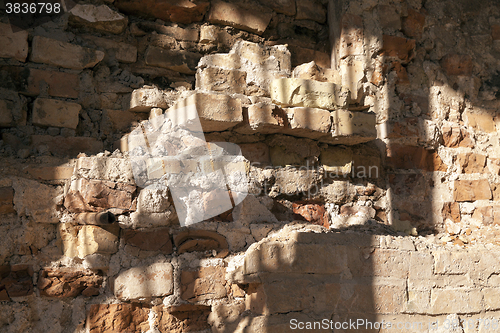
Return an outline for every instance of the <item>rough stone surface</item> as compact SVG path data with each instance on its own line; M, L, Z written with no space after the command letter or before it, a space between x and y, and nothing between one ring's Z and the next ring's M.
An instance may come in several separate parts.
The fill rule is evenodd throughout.
M58 223L58 196L62 195L62 189L57 187L56 188L42 184L38 182L21 178L13 180L14 196L14 208L20 216L25 216L31 218L34 222L51 223ZM47 200L40 200L41 197Z
M84 26L99 31L108 33L119 34L123 32L127 26L128 22L128 18L121 14L112 10L112 9L105 5L97 6L93 5L78 4L70 10L69 22L73 25L78 26Z
M76 129L79 121L79 113L82 108L80 104L50 99L39 98L35 100L33 107L33 124L43 126L62 127Z
M86 328L92 333L117 332L141 332L149 329L148 318L148 309L136 303L124 303L122 304L92 304L86 318Z
M171 263L157 263L147 266L135 267L120 273L115 280L114 285L114 290L115 296L124 301L137 300L145 298L166 296L172 294L173 290L173 269Z
M39 95L44 88L44 85L49 86L47 91L50 96L70 98L78 98L79 82L78 75L74 74L55 71L49 71L34 69L30 69L30 75L28 79L28 85L26 90L30 94Z
M250 7L248 8L239 6L235 4L221 1L216 1L211 4L211 8L208 14L208 21L211 23L229 25L237 28L255 33L259 35L263 34L267 27L272 17L272 12L264 7L259 8L259 12L249 12Z
M52 269L51 267L40 271L37 285L41 295L51 297L75 297L79 295L90 296L97 296L100 292L99 290L103 281L103 277L98 275L91 271L77 270L65 268Z
M81 69L94 67L98 63L104 58L104 53L101 51L91 49L68 43L63 42L48 38L39 36L34 36L32 44L32 48L31 61L66 68L82 70Z
M290 129L289 133L296 136L309 138L312 139L318 139L324 136L324 134L328 133L331 127L331 116L329 111L321 109L304 107L304 108L297 107L299 108L289 108L285 109L289 119Z
M198 1L194 2L190 1L174 2L159 2L152 0L142 1L144 0L135 0L131 1L127 0L116 0L115 4L117 8L124 12L135 15L139 13L148 16L171 22L175 22L185 24L201 21L208 9L210 4L208 1Z
M149 88L142 88L134 90L132 93L130 101L130 111L137 112L149 112L153 108L167 108L168 106L164 95L162 91L155 87Z
M201 57L201 55L196 53L191 52L182 50L169 50L153 46L150 46L146 52L145 57L145 61L147 65L160 67L170 69L181 73L190 74L195 74L197 64Z
M14 197L14 189L11 187L0 187L0 214L6 214L15 213L14 205L13 201Z
M227 292L225 286L225 269L222 267L201 267L195 271L182 271L181 276L181 295L182 299L192 302L195 302L210 299L218 299L226 296Z
M145 251L157 251L161 252L165 254L171 254L173 251L172 244L168 230L164 229L149 231L129 230L125 230L122 236L125 241L125 243L138 248Z
M196 76L196 88L203 90L220 91L230 93L244 93L246 88L246 72L238 70L229 70L212 67L208 67L203 69L198 69Z
M286 106L292 106L316 108L321 108L329 110L333 110L338 107L346 106L349 102L349 93L334 83L322 82L310 80L296 79L290 79L286 78L274 80L271 85L271 97L274 103Z
M80 153L94 154L103 150L103 143L95 138L89 137L55 137L48 135L33 135L31 138L33 148L39 149L41 146L45 146L53 155L60 156L65 156L76 157Z
M459 202L473 201L478 200L490 200L492 197L490 186L487 180L483 179L484 180L474 180L470 181L464 180L456 180L454 183L454 199Z

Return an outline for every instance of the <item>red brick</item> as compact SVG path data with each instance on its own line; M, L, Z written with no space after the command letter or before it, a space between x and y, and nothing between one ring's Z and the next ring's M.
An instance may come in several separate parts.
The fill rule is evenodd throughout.
M447 166L443 162L437 153L427 150L422 147L399 145L392 145L388 148L387 155L387 163L390 167L402 169L421 169L427 171L447 171Z
M139 304L134 303L130 304L92 304L86 320L86 327L90 333L124 332L144 332L149 330L148 318L149 308L143 306Z
M403 31L407 36L419 39L422 35L425 23L425 15L422 14L412 9L408 9L408 16L403 19Z
M397 57L403 62L408 63L414 56L414 51L416 43L414 39L408 39L400 37L387 35L383 35L383 41L382 54L388 57Z
M440 62L441 66L447 75L461 75L468 76L472 75L472 71L473 67L472 57L468 55L452 54L447 54Z
M67 73L55 71L50 71L35 69L30 69L30 75L28 79L27 92L29 94L37 95L40 94L40 86L44 84L48 85L48 94L52 96L70 98L78 98L79 80L77 74Z
M481 180L471 180L473 181L465 180L455 180L454 185L454 200L458 202L462 202L480 200L489 200L492 198L492 194L489 183L485 178Z
M294 214L296 218L310 222L310 223L320 225L329 228L328 216L325 210L324 205L320 204L296 202L292 204L292 209Z

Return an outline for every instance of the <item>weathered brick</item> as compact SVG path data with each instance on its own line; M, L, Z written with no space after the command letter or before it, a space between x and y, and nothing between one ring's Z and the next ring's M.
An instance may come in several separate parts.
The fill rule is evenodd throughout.
M104 52L83 47L76 45L40 36L34 36L32 43L32 48L31 61L39 63L43 63L60 67L74 69L81 69L94 67L98 63L104 58Z
M111 232L102 227L91 225L83 225L78 232L78 246L77 244L78 257L83 258L88 255L96 253L107 254L112 254L118 251L118 229L115 225L108 228L114 232Z
M348 148L338 147L329 147L322 151L320 155L320 161L324 168L328 173L332 172L336 175L350 174L353 162L353 154L352 150Z
M408 39L401 37L387 35L383 35L383 44L382 51L385 56L390 57L395 57L399 59L404 63L409 62L414 56L414 51L416 43L414 39Z
M286 106L292 106L318 108L333 110L339 107L346 106L349 102L349 92L338 85L333 83L299 79L284 78L274 80L271 84L271 97L274 103Z
M456 202L447 202L449 203L444 203L442 211L443 219L444 220L448 218L457 223L461 221L460 209L459 204Z
M260 142L260 143L239 144L242 154L250 163L257 163L266 165L270 163L269 147L264 143Z
M297 0L296 3L297 8L297 12L296 19L299 20L313 20L319 23L325 23L327 10L323 6L321 3L315 0Z
M122 300L128 301L133 300L137 300L145 298L166 296L172 294L174 281L173 280L173 269L171 263L156 263L148 266L134 267L125 271L121 272L115 280L114 285L114 292L115 296Z
M124 110L103 110L102 116L103 120L101 124L101 131L105 134L111 134L114 132L127 132L133 129L139 124L141 120L145 120L148 119L148 114L144 112L135 112ZM157 109L159 110L164 111L161 109Z
M40 294L44 296L61 298L64 297L76 297L81 294L85 296L97 296L100 292L99 290L103 281L103 277L90 270L79 270L71 268L44 268L39 274L37 286L40 291Z
M208 21L211 23L227 25L261 35L264 33L273 15L272 12L268 8L254 5L253 9L242 7L235 4L221 1L216 1L211 3L211 7L208 16Z
M474 260L476 259L473 254L465 251L446 251L441 250L433 252L434 260L434 270L435 274L465 274L469 272L473 267Z
M74 167L68 166L57 166L53 167L49 166L31 166L25 169L34 179L41 180L63 180L70 179L73 174Z
M217 299L225 297L227 295L227 291L225 287L225 268L221 267L199 267L199 270L182 271L181 276L181 295L182 299L192 302L195 302L210 299Z
M4 100L0 100L0 127L10 127L14 125L14 121L9 101Z
M485 305L485 310L496 310L500 309L500 288L485 288L483 289L482 289Z
M296 78L310 80L314 80L324 82L329 82L337 84L341 84L341 79L340 74L338 71L331 68L324 68L320 66L313 61L304 63L294 68L292 74L292 78Z
M453 54L449 54L442 58L440 62L443 69L447 75L462 75L469 76L472 74L473 64L471 56L467 55Z
M296 136L314 139L318 139L328 133L331 127L331 123L330 112L326 110L316 108L300 107L295 108L289 108L285 109L289 120L289 128L286 132Z
M172 244L168 230L163 229L148 231L133 230L129 229L124 231L122 236L126 244L133 246L145 251L158 251L165 254L171 254L173 251Z
M149 307L143 307L136 303L125 303L123 304L92 304L86 319L86 328L91 333L122 332L144 332L149 330L148 315L149 311Z
M291 54L291 65L294 67L313 61L319 65L326 68L330 66L330 55L326 53L321 51L308 48L302 47L295 45L289 45L288 48Z
M201 56L200 54L182 50L169 50L153 46L149 46L145 54L145 61L147 65L165 68L185 74L194 74Z
M384 124L387 126L387 133L385 138L391 139L402 138L415 137L419 138L419 123L418 118L412 118L406 118L401 121L389 121Z
M326 227L324 228L329 228L330 224L328 220L328 216L325 210L324 205L311 203L300 203L294 202L292 205L292 210L294 214L295 218L302 220L308 221L310 223L320 225Z
M57 203L56 198L62 194L62 189L59 187L54 188L35 181L22 178L18 178L13 181L14 195L14 203L17 213L21 216L30 217L33 221L43 223L59 223ZM47 200L40 200L40 198L47 198Z
M493 115L485 113L479 113L467 111L464 115L468 125L476 130L479 130L487 133L491 133L496 132L495 123L493 119Z
M100 180L104 180L129 184L135 184L132 170L130 160L123 158L101 157L80 157L77 161L76 171L78 176L83 178Z
M331 111L332 121L331 133L319 139L319 141L326 142L332 144L337 144L354 145L373 140L377 137L377 133L375 125L376 123L376 117L374 113L358 112L338 109L332 112Z
M129 111L138 112L149 112L153 108L167 108L168 105L165 99L165 96L162 91L155 87L145 88L135 89L132 93L130 100L130 107Z
M177 248L178 253L181 254L186 252L203 251L208 251L219 250L217 257L225 257L228 253L228 244L226 238L220 234L214 231L202 230L190 230L188 229L177 234L174 239L174 242Z
M210 326L207 321L209 315L212 307L204 305L182 304L182 305L169 307L159 306L152 307L152 311L156 313L154 324L160 332L179 333L196 331L196 332L210 329Z
M57 97L74 98L78 98L79 90L79 82L78 75L70 73L55 71L50 71L35 69L29 69L30 76L28 78L26 91L28 94L39 95L45 85L49 88L47 91L49 95Z
M339 50L339 54L340 58L345 58L346 56L350 56L363 55L364 53L363 45L364 41L363 20L360 16L356 15L348 14L344 14L341 20L341 29Z
M16 211L14 208L13 200L14 198L14 189L11 187L0 187L0 214L6 214L15 213Z
M124 63L135 63L137 60L137 52L138 52L136 47L127 43L119 42L109 39L87 35L82 37L87 41L88 41L97 47L106 50L105 60L110 57L112 57L118 61Z
M491 206L486 206L484 207L479 207L475 208L472 218L476 220L483 225L489 225L494 223L494 218L493 207ZM496 209L494 210L499 210L495 207Z
M388 165L394 168L405 169L420 169L428 171L446 171L447 167L436 152L429 151L422 147L410 146L394 144L389 147L387 151L387 158Z
M288 117L285 111L280 107L274 104L264 102L260 102L249 106L247 110L248 116L248 124L244 123L236 127L234 131L244 134L260 133L267 134L278 133L283 131L289 127Z
M482 295L481 291L477 290L453 289L433 289L431 292L431 305L429 312L433 314L467 313L482 311Z
M28 32L23 30L24 31L13 32L9 24L0 23L0 45L2 45L0 52L0 58L12 58L25 63L28 53Z
M500 25L494 24L491 27L491 35L493 40L500 40Z
M447 147L453 148L462 147L467 147L472 148L474 145L470 138L469 134L465 129L461 129L458 125L453 124L451 125L444 125L441 130L442 132L444 144Z
M62 127L67 128L76 129L79 121L79 113L82 108L80 104L51 99L37 98L33 105L33 124L41 126Z
M77 27L81 26L93 29L101 32L117 34L121 34L127 27L128 21L127 17L113 10L105 5L96 6L89 4L78 4L70 10L70 15L68 20L69 24Z
M169 22L174 22L186 24L202 21L205 14L210 6L210 2L206 1L190 2L159 2L155 0L118 0L113 3L117 8L126 13L134 15L143 14Z
M31 137L32 147L36 148L43 145L48 147L48 150L53 154L57 156L69 156L76 157L79 153L96 154L103 151L103 143L92 137L55 137L48 135L32 135Z
M481 180L471 180L473 181L465 180L455 180L454 185L454 200L460 202L480 200L490 200L492 197L490 186L487 179L483 179Z
M211 67L207 67L205 68L199 68L196 74L196 88L203 90L222 91L228 93L244 93L246 88L246 72L238 70L234 70Z
M458 165L461 172L470 174L471 173L484 173L484 168L486 164L486 156L484 155L472 153L467 153L465 154L459 154L457 160Z
M201 123L204 132L223 131L235 126L243 121L242 109L240 100L231 97L227 95L220 95L201 93L197 93L177 103L165 112L173 115L178 112L187 112L187 109L195 110L197 113Z
M210 43L214 43L216 42L218 38L219 30L217 26L211 25L204 25L200 27L200 37L199 39L200 43L205 43L203 44Z

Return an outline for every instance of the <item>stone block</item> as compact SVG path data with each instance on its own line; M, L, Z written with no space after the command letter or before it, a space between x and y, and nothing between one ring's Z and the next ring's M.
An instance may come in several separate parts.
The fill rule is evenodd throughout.
M156 306L151 309L156 314L154 322L154 326L161 332L170 332L174 333L191 332L200 332L206 330L210 330L210 326L207 321L209 315L211 311L211 306L188 304L181 304L183 305L167 307L161 306Z
M434 260L434 274L466 274L472 271L475 265L474 261L476 259L472 253L464 251L446 251L441 250L433 252Z
M472 213L472 218L479 222L480 224L485 225L490 225L496 222L498 222L498 210L498 206L487 206L483 207L479 207L475 208L473 215Z
M444 144L447 147L453 148L462 147L466 147L473 148L474 144L471 139L468 132L464 129L461 129L458 125L453 124L449 125L444 125L441 130L443 138Z
M476 173L483 173L486 163L486 156L481 154L469 153L459 154L457 158L457 162L459 167L460 172L469 174Z
M295 67L292 73L292 78L321 81L322 82L329 82L337 84L341 84L341 78L340 73L336 70L329 68L324 68L318 65L313 61Z
M80 104L57 100L41 98L37 98L33 105L33 125L56 127L60 127L76 129L79 121L79 113L82 108Z
M14 196L14 189L11 187L0 187L0 214L9 214L17 212L14 208L14 202L13 204Z
M137 60L137 52L138 52L136 47L127 43L119 42L107 38L103 38L87 35L81 37L93 44L97 48L101 49L106 50L106 54L105 59L106 60L110 57L112 57L118 61L124 63L135 63Z
M90 270L81 270L70 268L45 268L39 272L37 286L42 296L55 297L59 298L68 297L76 297L80 295L87 296L98 296L103 282L103 277Z
M62 195L62 188L48 186L35 181L21 178L18 178L13 181L14 195L14 206L19 216L25 216L31 218L34 222L47 223L58 223L58 196ZM44 200L40 200L40 198L45 198Z
M481 200L490 200L492 197L492 193L487 179L483 179L481 180L455 180L454 185L454 200L458 202L472 201Z
M139 124L141 120L146 120L148 115L144 112L136 112L124 110L103 110L102 116L101 131L105 134L111 134L114 132L128 132ZM163 109L156 109L159 110Z
M327 68L330 66L330 55L324 52L308 48L302 47L295 45L289 45L288 48L291 54L291 63L293 67L297 66L313 61L320 66Z
M56 71L51 71L35 69L29 69L29 74L26 91L28 94L39 95L46 85L48 88L47 92L51 96L69 98L77 99L79 92L79 82L78 75L72 73L68 73Z
M456 223L460 222L461 218L460 211L459 203L455 202L448 202L443 204L442 214L443 216L443 220L450 219L454 222Z
M320 108L329 110L333 110L339 107L348 106L350 99L350 95L348 91L333 83L299 79L284 78L273 80L271 84L271 97L274 103L286 106L294 106L314 108Z
M201 57L200 54L182 50L169 50L154 46L149 46L145 54L145 61L147 65L165 68L185 74L193 74L196 72L196 68Z
M244 134L251 134L256 132L265 134L269 134L283 132L288 126L288 116L285 110L276 105L263 102L253 104L248 107L248 124L235 128L235 131Z
M260 3L269 7L275 11L275 12L284 14L290 16L295 16L296 12L296 4L294 0L278 0L271 2L270 2L263 0L259 0Z
M16 60L21 62L25 62L28 55L28 32L24 30L23 31L13 32L9 24L0 23L0 45L2 45L0 52L0 58L12 58Z
M441 314L464 313L478 312L483 309L482 302L483 297L480 290L452 289L433 289L431 292L431 305L429 312L433 314Z
M496 132L495 123L493 119L493 115L485 113L479 113L466 111L465 114L466 123L471 127L476 130L482 131L488 133L492 133Z
M342 86L349 90L351 93L351 104L357 104L360 102L362 95L362 83L365 76L365 62L359 60L353 59L348 60L350 61L345 61L341 62L340 67L341 82Z
M246 72L238 70L234 70L211 67L204 68L198 68L196 75L196 88L203 90L219 91L227 93L233 93L244 94L246 87Z
M31 61L66 68L81 70L85 68L92 68L104 58L104 52L83 47L40 36L34 36L32 43L32 48Z
M402 37L386 35L383 35L383 43L382 52L384 56L397 58L404 63L408 63L411 59L412 60L415 54L415 48L416 42L412 39L407 39Z
M256 163L266 165L270 163L269 147L264 143L260 142L258 143L239 144L242 154L251 164Z
M285 131L291 135L313 139L319 139L329 132L331 125L331 121L330 112L326 110L316 108L300 107L295 108L289 108L285 109L289 120L289 129Z
M0 100L0 127L10 127L14 125L14 121L12 113L9 102L5 100Z
M148 316L150 308L144 307L136 303L124 303L122 304L94 304L90 305L90 310L87 315L86 322L86 328L89 333L124 332L144 332L149 330Z
M119 240L117 235L118 231L116 226L112 226L116 229L111 232L102 227L91 225L84 225L79 228L77 239L76 251L79 258L83 258L94 253L105 254L112 254L118 251Z
M168 1L164 2L159 2L155 0L118 0L113 3L114 5L123 12L134 15L142 14L169 22L173 22L185 24L202 21L205 14L210 6L210 2L206 1L188 2L172 2Z
M173 266L169 263L156 263L148 266L134 267L120 273L114 281L114 293L117 298L125 301L145 299L153 297L162 297L167 296L173 293L173 287L174 283L173 278Z
M321 2L314 0L296 0L297 13L296 18L298 20L313 20L317 22L322 24L326 22L326 17L327 11L325 7L323 6Z
M484 288L482 289L485 305L485 309L488 310L496 310L500 309L500 288Z
M74 171L74 167L70 166L58 166L54 167L46 166L34 167L36 166L31 166L25 169L34 179L41 180L63 180L70 179Z
M491 35L493 40L500 40L500 25L494 24L492 25L491 26Z
M133 230L129 229L124 231L122 236L126 244L133 246L145 251L158 251L165 254L171 254L173 251L172 243L170 239L170 235L167 229L161 229L149 231Z
M178 221L177 216L173 207L171 206L163 212L159 213L145 213L133 212L130 216L131 221L134 228L150 228L155 227L170 226Z
M363 55L364 53L363 45L364 41L364 33L363 20L361 16L350 14L343 14L341 21L341 30L339 44L339 56L341 59L350 56L356 56Z
M473 62L472 57L468 55L454 54L448 54L440 60L440 64L444 71L448 75L461 75L468 76L472 75L473 66Z
M340 174L344 175L345 174L347 175L351 173L352 163L353 165L353 154L352 150L348 148L338 147L329 147L322 151L320 155L320 162L323 166L324 170L329 173L333 173L337 176Z
M258 6L257 4L253 4L253 6L248 8L231 3L221 1L211 2L211 7L208 16L208 20L210 23L226 25L239 29L262 35L266 29L273 15L272 11L265 7Z
M128 24L128 20L127 17L113 10L105 5L96 6L89 4L78 4L71 9L68 21L70 25L79 27L81 26L101 32L116 34L121 34L126 28Z
M353 145L370 141L376 139L377 135L375 124L376 124L376 115L373 113L358 112L339 109L331 113L332 117L332 122L331 133L319 139L319 141L326 142L332 144L340 144Z
M389 146L387 152L387 164L391 167L401 169L419 169L429 171L446 171L447 167L443 162L437 153L426 149L422 147L393 144Z
M200 37L199 41L204 44L209 43L214 43L216 42L218 38L219 30L217 26L211 25L204 25L200 27Z
M187 109L194 108L197 113L204 132L223 131L235 126L243 121L243 117L241 105L241 101L239 99L233 98L227 95L221 95L201 93L197 93L177 103L166 111L171 113L186 112Z
M181 298L190 302L196 302L211 299L219 299L225 297L227 294L225 278L225 268L216 266L212 267L199 267L198 270L182 270L180 284L181 282Z
M163 109L168 107L165 97L162 91L155 87L145 88L136 89L132 92L130 100L130 107L129 111L138 112L149 112L153 108L163 108Z
M33 268L28 265L14 265L10 266L6 265L0 265L0 301L10 301L12 297L21 297L33 294Z
M76 173L80 177L90 179L110 181L131 184L135 184L132 170L129 159L122 158L102 157L81 157L77 160Z
M72 182L71 187L66 196L64 203L65 207L73 213L85 211L100 211L111 208L117 208L127 210L132 209L132 198L136 188L134 185L100 180L90 180L83 178Z

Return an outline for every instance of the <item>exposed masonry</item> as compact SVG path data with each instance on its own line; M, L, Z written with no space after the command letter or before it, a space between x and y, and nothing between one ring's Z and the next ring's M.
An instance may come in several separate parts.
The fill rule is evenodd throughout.
M302 321L363 319L424 323L457 319L474 323L455 328L456 332L487 332L480 320L500 318L498 245L500 165L498 115L500 15L498 6L488 0L480 6L452 1L339 1L287 0L270 3L249 1L203 1L182 3L116 0L77 5L71 13L37 28L13 34L6 22L0 22L0 220L0 327L2 332L290 332L290 318ZM232 210L189 228L180 228L168 189L141 189L135 182L129 160L128 133L138 125L187 104L195 104L208 142L234 142L241 148L248 173L250 195ZM209 205L211 196L206 195L198 204ZM184 137L187 148L198 143ZM424 332L419 326L404 332Z

